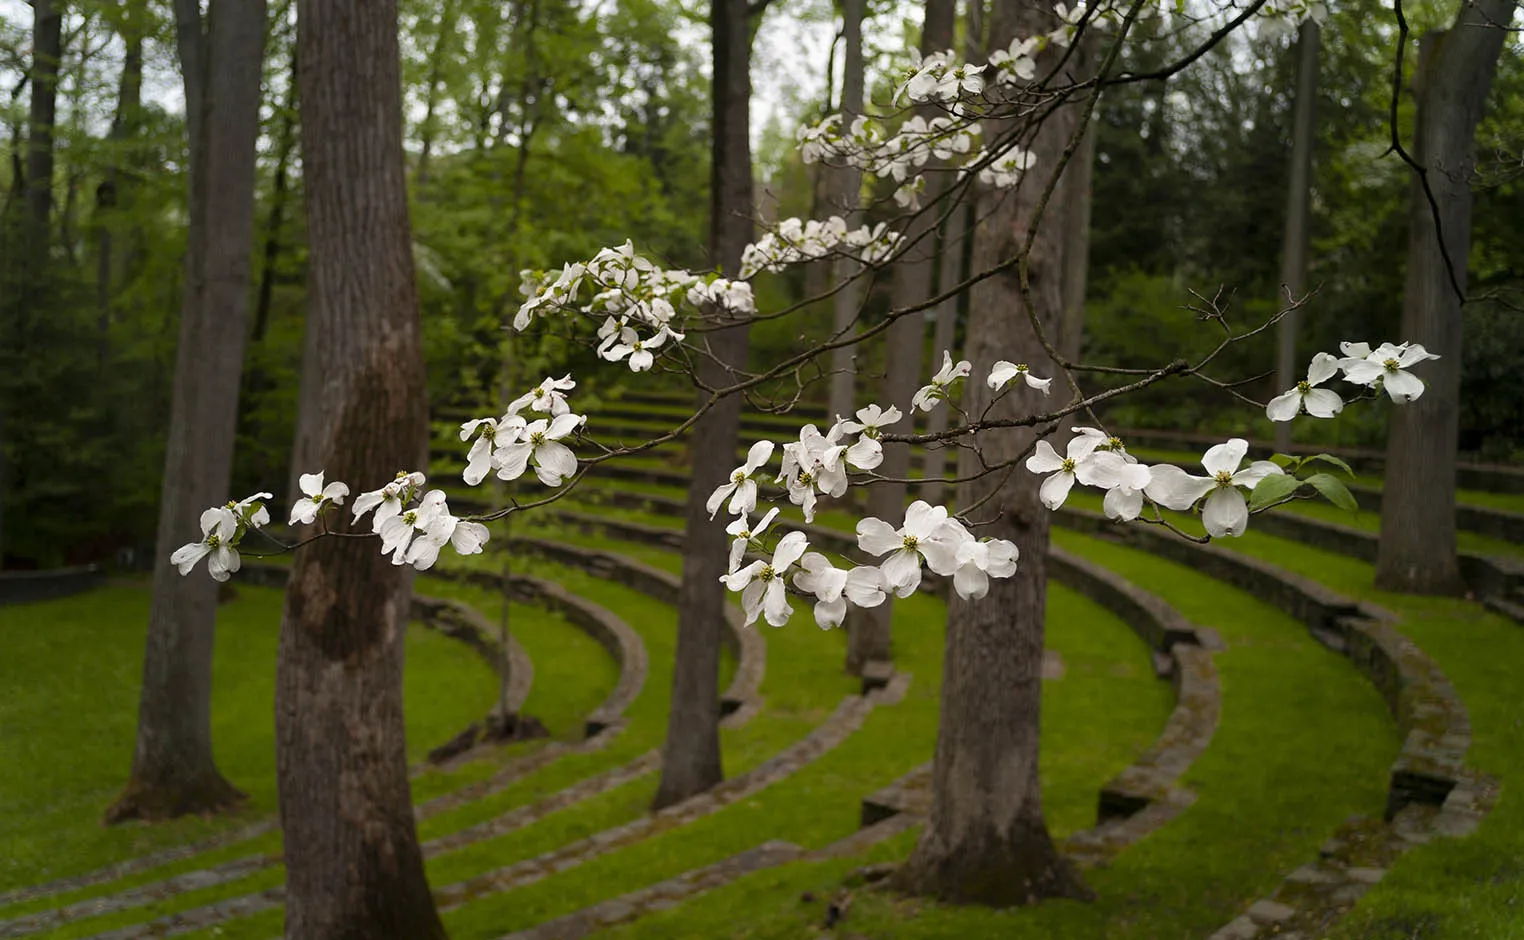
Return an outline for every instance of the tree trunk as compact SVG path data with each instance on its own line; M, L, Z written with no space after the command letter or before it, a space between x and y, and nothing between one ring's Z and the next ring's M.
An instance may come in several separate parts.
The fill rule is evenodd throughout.
M1401 340L1419 343L1442 358L1422 364L1418 371L1428 384L1420 399L1391 409L1376 582L1382 589L1418 593L1459 593L1464 587L1458 570L1455 519L1455 479L1462 344L1461 294L1466 290L1472 209L1471 178L1474 168L1474 139L1505 37L1504 29L1515 14L1511 0L1479 0L1463 5L1452 29L1435 38L1416 69L1417 116L1413 157L1423 168L1438 211L1432 211L1416 173L1412 185L1409 250Z
M1012 474L995 473L959 486L959 504L968 506L998 488L979 516L999 515L979 534L1011 539L1020 550L1020 567L1013 578L992 581L988 596L974 603L951 599L930 817L917 845L896 879L903 889L948 900L1006 906L1051 897L1086 897L1088 893L1051 841L1042 815L1038 763L1049 513L1038 500L1039 477L1018 467ZM1042 352L1021 296L1019 274L1014 270L990 277L974 288L965 354L977 364L975 376L964 384L964 409L982 415L995 393L979 377L997 359L1028 362L1036 374L1052 374L1053 364ZM982 221L975 246L974 269L981 272L1016 254L1034 222L1037 199L1076 127L1077 105L1050 113L1031 145L1037 161L1027 180L1012 193L992 193L978 214ZM1036 316L1048 337L1054 337L1061 323L1064 219L1061 212L1042 218L1028 261L1029 282ZM1001 48L1014 36L1044 33L1054 21L1045 4L997 5L990 45ZM1020 455L1033 438L1030 430L1010 429L981 433L980 445L986 461L1010 460ZM991 414L1012 418L1044 404L1019 394L1005 396ZM963 451L959 468L965 475L978 469L978 456ZM1039 63L1039 74L1050 68L1059 50L1050 49ZM986 140L999 139L1005 128L986 128Z
M294 54L287 97L281 116L277 147L277 160L273 180L270 204L266 223L255 315L251 338L254 343L262 342L267 332L273 301L274 282L282 248L281 235L284 229L286 208L289 196L289 170L296 144L296 113L298 105L298 64ZM263 389L263 375L257 375L251 382L251 390L257 392Z
M930 297L936 263L933 230L937 210L929 206L940 187L942 175L928 168L924 209L909 218L902 232L910 246L895 264L892 272L891 303L897 309L922 302ZM903 426L908 429L915 415L910 401L921 383L926 317L918 312L898 318L885 332L885 374L876 403L899 408L908 417ZM891 624L893 609L892 599L872 609L854 608L847 621L848 647L845 666L848 673L859 674L868 662L892 660ZM923 56L952 47L955 16L955 0L927 0L920 46ZM898 527L903 517L909 487L903 482L881 482L870 487L867 513ZM908 443L884 443L883 460L876 472L884 477L903 480L909 476L910 450ZM920 110L928 119L941 112L938 108L922 106Z
M841 97L842 128L849 128L853 120L863 112L865 83L862 31L866 0L842 0L843 75ZM860 312L865 292L860 265L841 258L827 264L833 285L846 280L832 299L832 335L846 335ZM855 347L843 346L832 350L828 418L852 415L855 405ZM830 198L829 213L840 212L852 230L863 224L860 206L862 184L860 171L852 167L840 167L827 170Z
M937 292L942 293L961 281L966 273L969 239L973 236L969 203L975 197L971 188L963 192L944 225L939 251ZM947 449L928 446L923 459L923 483L919 489L919 498L935 504L945 500L946 486L938 481L945 476ZM935 308L932 348L932 356L938 356L941 350L952 350L956 341L956 330L961 296L948 297ZM983 0L965 0L965 57L970 64L986 61L983 45L985 13ZM939 407L926 416L926 433L939 433L947 429L949 409Z
M1087 290L1092 200L1092 186L1096 140L1096 129L1093 122L1086 129L1079 146L1066 169L1062 184L1064 199L1064 233L1062 289L1063 315L1059 339L1059 351L1071 361L1080 358L1082 343ZM1081 42L1095 39L1094 34L1088 34Z
M197 539L201 512L228 499L249 299L256 155L265 15L265 0L214 0L209 13L209 29L192 59L185 61L187 101L199 100L203 109L192 144L190 220L170 428L162 489L153 590L134 764L126 791L107 812L107 822L226 810L244 796L223 778L213 762L210 731L210 685L217 585L202 573L183 578L168 559L176 546ZM192 60L209 68L203 77L188 69Z
M54 165L53 141L56 115L57 82L62 49L62 28L63 4L54 0L33 0L34 10L33 39L33 58L30 79L31 90L26 174L28 215L27 230L29 281L35 283L46 263L50 239L50 217L53 199L52 188ZM28 291L28 301L35 299Z
M719 712L718 675L725 592L719 579L726 571L727 537L719 521L711 521L705 505L710 493L726 479L735 462L742 398L734 395L722 400L695 423L692 441L693 475L687 502L682 577L678 601L678 634L672 698L660 782L653 806L660 809L707 790L723 779L718 732ZM748 27L747 0L711 0L713 75L710 248L711 262L729 277L737 274L743 250L751 240L753 192L749 131L750 76L749 69L751 31ZM745 365L748 329L743 326L709 334L710 355L700 360L699 381L711 387L731 382L730 369Z
M345 940L364 937L444 938L428 886L411 808L402 708L403 647L412 580L409 568L390 564L374 539L328 538L304 548L296 557L281 626L277 672L277 769L287 877L286 936L290 940ZM308 329L322 358L321 382L302 388L314 406L312 466L359 489L370 489L399 469L420 467L427 459L427 401L403 156L396 0L299 0L298 46L305 199L310 239ZM330 520L341 532L352 529L346 510Z
M1313 139L1315 134L1315 111L1317 88L1320 27L1309 17L1300 27L1296 100L1283 248L1281 282L1293 299L1300 298L1305 288L1308 249ZM1297 357L1298 311L1284 315L1278 326L1277 380L1275 394L1294 387L1303 375ZM1275 422L1275 449L1283 453L1290 451L1292 422Z
M436 132L436 114L439 86L442 78L446 40L455 28L454 0L447 0L440 11L439 28L430 57L430 69L427 81L425 101L425 114L420 125L421 146L416 175L416 189L420 200L428 181L428 175L434 136Z
M143 34L136 4L127 4L120 31L125 47L124 57L118 92L118 103L108 139L115 148L96 193L98 235L97 248L97 306L98 356L102 369L109 358L109 341L114 264L113 258L114 248L113 227L116 223L114 210L123 204L121 161L126 141L136 133L141 103L143 56Z

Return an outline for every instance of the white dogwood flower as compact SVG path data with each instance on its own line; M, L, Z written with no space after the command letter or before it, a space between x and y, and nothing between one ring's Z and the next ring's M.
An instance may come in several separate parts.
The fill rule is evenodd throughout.
M1339 361L1346 380L1359 385L1371 386L1379 382L1394 403L1402 404L1418 399L1424 391L1424 382L1404 370L1422 361L1440 358L1437 354L1428 353L1421 344L1395 344L1386 343L1362 358L1349 357ZM1357 349L1361 344L1350 344Z
M1205 495L1202 518L1206 530L1211 537L1240 536L1246 530L1249 514L1246 500L1239 487L1251 490L1265 477L1285 472L1279 466L1268 461L1256 461L1239 470L1249 446L1244 439L1235 438L1207 450L1201 462L1209 474L1205 477L1194 476L1174 465L1159 465L1151 468L1152 479L1145 489L1146 495L1161 505L1174 510L1188 510Z
M912 406L929 413L939 401L948 398L950 385L957 380L968 376L971 371L971 364L965 359L954 364L949 351L944 351L943 367L933 376L930 384L918 390L912 400Z
M712 520L727 496L731 497L728 512L738 515L749 513L755 510L758 493L758 485L752 477L770 458L774 449L774 442L765 440L756 442L749 448L746 461L732 472L727 482L714 490L706 505Z
M740 591L746 626L754 623L760 613L772 626L780 627L786 624L792 613L792 607L788 604L785 579L786 572L804 553L807 547L807 538L802 532L790 532L780 540L770 561L757 560L735 572L722 576L720 580L732 591Z
M754 525L748 523L748 513L743 513L729 524L725 530L734 538L731 545L727 571L732 573L737 570L748 546L754 541L758 540L779 511L777 507L773 507Z
M1302 410L1315 417L1331 418L1343 409L1344 403L1340 396L1333 390L1315 387L1336 375L1339 369L1339 359L1327 353L1319 352L1310 363L1307 378L1298 383L1296 387L1272 399L1266 407L1267 417L1273 421L1290 421Z
M1065 455L1061 457L1046 439L1038 441L1034 452L1025 463L1026 468L1033 473L1051 473L1040 487L1039 496L1044 505L1052 511L1062 506L1076 480L1084 485L1109 486L1110 481L1100 473L1101 468L1094 464L1092 457L1100 442L1095 436L1080 433L1068 441Z
M352 508L356 522L372 509L376 509L373 519L373 531L379 532L383 523L400 513L404 504L411 498L412 493L423 486L426 481L425 474L417 471L410 472L402 471L397 474L395 479L378 490L366 492L357 497Z
M993 366L987 379L989 387L998 391L1019 375L1030 388L1049 394L1052 379L1037 378L1031 374L1026 363L1014 364L1004 360L999 360Z
M559 379L547 377L535 388L511 402L507 410L510 415L516 414L527 406L533 411L547 412L554 418L568 413L570 409L564 393L575 387L576 383L569 374Z
M501 446L495 451L495 459L501 465L497 476L504 481L516 480L532 464L539 479L547 486L555 487L576 473L577 461L574 452L561 441L584 423L586 417L564 412L549 421L541 419L527 425L517 440Z
M303 495L292 503L288 525L310 524L327 505L342 505L349 492L348 486L341 482L335 481L324 486L324 472L313 474L301 474L298 482Z
M953 586L959 596L967 600L983 599L989 591L989 578L1008 578L1016 572L1019 551L1013 542L1001 539L978 540L970 538L958 544L956 556L958 566L954 574Z
M800 558L799 565L802 570L794 573L793 582L796 588L817 597L814 612L817 624L821 629L829 629L840 625L844 619L848 601L857 606L868 608L880 605L886 599L886 590L881 571L874 566L856 566L848 570L835 568L825 556L809 551Z
M900 421L903 416L897 407L891 406L886 410L875 404L871 404L855 413L856 420L841 421L838 426L844 434L860 434L859 440L847 448L844 456L851 465L864 470L875 469L882 461L882 446L879 439L883 429Z
M856 529L860 549L876 557L888 556L879 564L886 586L900 597L907 597L918 589L922 576L920 559L925 558L927 565L938 575L953 575L957 568L957 546L965 535L960 526L949 526L947 509L918 500L907 507L904 526L897 530L880 519L869 517L858 522Z
M225 583L241 566L241 559L235 548L239 518L229 507L214 507L203 512L200 518L200 525L203 535L202 541L185 544L171 555L171 563L176 565L181 575L187 575L202 558L208 558L208 571L214 580Z
M1121 521L1129 521L1137 518L1142 509L1144 493L1152 478L1152 468L1136 462L1119 450L1102 450L1098 448L1091 456L1088 462L1091 466L1088 474L1103 481L1107 489L1103 502L1103 510L1108 518Z

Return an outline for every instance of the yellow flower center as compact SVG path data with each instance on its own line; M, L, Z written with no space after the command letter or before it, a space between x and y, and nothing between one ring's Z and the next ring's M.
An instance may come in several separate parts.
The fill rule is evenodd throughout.
M737 469L732 476L732 482L737 483L743 482L746 478L744 471Z
M1311 387L1308 381L1303 380L1298 382L1297 387L1298 392L1304 395L1308 393Z
M207 537L207 544L210 548L215 549L219 547L221 543L220 537L216 534L212 534Z
M1393 358L1389 358L1384 361L1383 365L1386 371L1396 373L1399 368L1399 361Z
M415 511L408 511L403 516L403 521L412 526L416 521L417 515Z
M1226 486L1231 485L1233 474L1231 471L1224 470L1216 473L1214 478L1219 486Z
M1017 373L1027 373L1029 370L1028 365L1024 363L1016 364L1016 369Z
M764 565L759 574L758 578L764 582L771 581L776 575L774 568L770 565Z
M323 500L323 496L320 494L315 494L310 496L310 500L315 503L321 503Z
M531 443L536 446L542 445L547 442L544 433L536 432L530 435Z
M918 543L918 538L913 535L907 535L903 537L902 545L903 544L904 549L913 551L917 549Z
M1068 473L1073 473L1076 465L1074 460L1066 457L1062 460L1061 467L1061 472Z
M1107 446L1114 451L1120 451L1124 449L1123 441L1117 437L1113 436L1108 439Z

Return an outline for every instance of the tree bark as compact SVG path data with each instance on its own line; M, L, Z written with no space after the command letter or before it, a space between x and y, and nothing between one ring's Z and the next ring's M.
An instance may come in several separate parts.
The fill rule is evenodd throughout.
M62 50L62 28L63 4L54 0L33 0L34 12L33 35L33 58L30 79L31 88L26 173L28 214L27 232L29 281L36 281L46 262L50 240L50 218L53 200L54 147L53 142L56 117L57 82Z
M201 572L183 578L168 560L175 547L198 537L201 512L228 499L249 300L256 153L265 16L265 0L212 0L208 31L185 63L187 101L198 100L203 108L192 145L190 220L170 427L161 497L154 580L134 764L126 791L106 813L107 822L223 811L244 796L222 777L213 761L210 731L210 685L217 585ZM189 63L200 62L209 72L197 77Z
M1085 897L1089 894L1051 840L1042 815L1038 763L1049 514L1038 499L1039 477L1020 468L1008 475L996 473L959 486L960 506L990 497L979 516L996 520L979 534L1011 539L1021 552L1015 577L992 581L988 596L977 602L950 600L938 740L934 763L932 809L921 838L895 880L903 889L952 901L1008 906L1050 897ZM1077 104L1050 113L1031 143L1037 164L1014 193L991 193L978 215L983 221L975 246L974 269L982 272L1017 253L1034 223L1039 226L1027 266L1034 317L1050 340L1057 335L1062 316L1064 215L1035 218L1039 196L1077 125ZM1037 374L1052 374L1053 364L1042 351L1020 289L1020 272L1010 269L974 287L965 355L984 370L997 359L1028 362ZM1013 35L1034 35L1053 27L1048 3L998 4L989 40L994 48L1006 45ZM986 461L1016 459L1033 440L1029 429L1006 429L979 435ZM964 386L964 409L982 415L994 394L977 375ZM1043 404L1018 394L1005 396L993 409L992 418L1015 417ZM963 451L959 469L966 475L978 469L978 456ZM1059 50L1047 50L1038 74L1051 67ZM1006 128L988 127L985 139L998 140Z
M864 61L862 45L862 24L867 0L842 0L843 75L841 97L842 127L847 129L864 108ZM865 292L860 265L844 259L829 262L829 274L834 285L846 281L832 298L832 334L845 335L860 312ZM842 346L832 351L828 417L852 415L855 404L855 346ZM855 229L862 224L861 204L861 172L852 166L828 169L830 200L829 212L842 214L849 228Z
M929 206L940 188L941 174L928 171L925 200L927 206L910 217L902 232L909 246L892 268L891 304L896 310L930 298L936 262L934 228L937 210ZM877 404L897 407L906 414L905 428L915 419L911 399L921 382L926 319L920 312L898 318L885 332L885 372ZM892 660L892 598L872 609L854 608L847 621L848 645L845 666L848 673L860 674L867 662ZM926 0L920 49L923 56L952 47L955 16L955 0ZM902 520L908 492L906 483L880 482L870 489L867 514L898 526ZM883 446L883 460L876 472L886 478L906 479L910 466L909 444L886 442ZM940 111L924 105L920 110L929 119Z
M277 667L277 772L287 874L286 937L290 940L342 940L373 937L444 938L428 886L411 808L402 711L403 648L412 572L387 561L374 539L328 538L306 547L296 556L282 620ZM302 389L314 406L312 467L361 491L427 460L427 401L403 156L397 9L395 0L299 0L298 46L305 201L310 251L308 329L322 358L321 381ZM348 511L330 520L340 531L352 530Z
M726 572L727 538L722 525L710 520L706 505L709 494L726 480L735 460L741 408L740 395L724 398L695 423L692 441L693 477L687 501L682 577L678 601L678 634L672 698L659 787L653 805L657 810L703 792L723 780L718 732L719 712L718 676L725 593L719 578ZM710 248L711 262L729 277L737 274L743 250L752 238L753 190L749 133L750 41L747 0L711 0L713 74ZM731 369L745 365L748 329L743 326L710 333L709 354L700 359L698 381L711 388L730 383Z
M1315 134L1315 111L1317 88L1320 27L1309 17L1301 24L1298 45L1297 87L1282 260L1281 283L1293 299L1300 298L1304 291L1310 235L1309 230L1313 139ZM1278 326L1278 344L1276 393L1292 388L1302 377L1296 349L1300 315L1294 310L1284 316ZM1275 422L1275 449L1283 453L1290 451L1292 422Z
M1464 590L1456 555L1455 498L1462 335L1461 297L1466 289L1472 208L1471 179L1474 169L1474 139L1495 71L1514 6L1510 0L1481 0L1463 4L1452 29L1433 39L1417 70L1417 117L1413 158L1427 173L1412 180L1409 251L1401 339L1421 344L1442 358L1422 364L1418 372L1428 385L1420 399L1391 409L1376 584L1383 589L1416 593L1458 593ZM1426 178L1436 206L1432 210L1422 185Z

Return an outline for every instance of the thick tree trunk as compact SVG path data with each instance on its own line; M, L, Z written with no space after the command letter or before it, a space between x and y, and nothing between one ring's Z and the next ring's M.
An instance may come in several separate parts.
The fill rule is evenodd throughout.
M683 569L678 602L678 635L672 697L660 782L653 806L659 809L702 792L723 780L718 732L719 712L718 670L725 592L718 578L725 573L727 536L718 520L711 521L705 505L710 493L725 481L735 462L742 399L730 395L696 422L692 441L693 477L687 501ZM711 156L710 261L728 276L736 275L744 247L751 241L753 192L749 131L750 74L749 65L751 32L747 20L747 0L711 0L710 14L713 37L713 138ZM744 365L747 348L746 326L710 333L710 356L700 360L699 380L710 387L730 384L730 369Z
M387 561L374 539L329 538L312 544L297 554L282 620L277 669L277 767L287 877L286 938L301 940L397 937L424 940L445 937L427 884L411 808L402 711L403 649L412 573ZM322 358L321 381L302 390L315 404L313 465L359 492L427 461L427 399L404 169L397 14L395 0L300 0L298 25L304 178L310 252L308 329ZM331 521L340 531L351 528L347 510Z
M197 56L186 62L187 100L200 100L204 109L192 147L190 223L171 418L161 498L154 581L134 765L125 793L107 812L107 822L224 810L243 796L214 767L210 733L210 683L217 585L202 573L183 578L168 560L175 547L198 538L201 512L228 499L248 310L256 154L265 14L265 0L214 0L209 17L210 30ZM188 69L191 60L211 67L203 78ZM188 90L199 85L206 93L192 96Z
M929 171L922 211L910 217L902 231L910 247L893 266L891 290L892 306L897 310L930 298L936 262L934 228L937 210L930 206L938 191L942 175ZM885 373L876 402L884 407L895 406L908 416L903 428L908 429L914 414L910 401L922 381L926 316L918 312L898 318L885 332ZM873 609L854 608L847 621L848 643L845 666L848 673L859 674L868 662L892 660L892 599ZM926 0L920 49L923 55L951 48L955 17L955 0ZM902 522L909 486L902 482L881 482L870 488L867 513L897 526ZM906 480L910 467L910 449L907 443L884 443L882 464L875 471L885 478ZM928 119L941 111L923 106L923 112Z
M959 487L959 504L968 505L999 489L979 513L996 520L978 533L1012 540L1021 552L1016 576L992 582L988 596L977 602L950 601L938 742L934 761L932 810L919 843L896 877L901 888L953 901L1012 906L1054 896L1085 897L1087 892L1048 835L1041 808L1038 762L1049 513L1038 500L1039 477L1019 468L1009 475L995 473ZM1018 271L1010 270L974 287L965 356L977 364L975 377L965 383L963 408L981 415L994 394L979 377L997 359L1028 362L1037 374L1051 374L1053 365L1042 352L1021 295ZM1037 164L1014 193L993 194L978 214L983 221L975 247L974 270L984 271L1017 253L1034 221L1037 199L1077 125L1077 105L1049 114L1032 144ZM1064 219L1061 211L1042 219L1027 265L1034 313L1049 338L1055 337L1061 323ZM1052 27L1046 5L1004 4L996 8L990 45L1004 47L1013 35L1035 35ZM998 462L1018 457L1032 440L1031 431L1013 429L980 434L983 458ZM992 411L996 417L1015 417L1043 404L1018 394L1006 396ZM977 456L964 452L959 469L966 474L978 469ZM1056 50L1049 50L1037 71L1050 67ZM999 139L998 128L987 128L986 139Z
M1304 290L1308 255L1312 161L1320 38L1320 27L1309 17L1301 24L1298 45L1298 75L1282 260L1281 282L1292 298L1300 298ZM1300 314L1294 310L1284 316L1278 326L1278 344L1276 393L1293 388L1303 375L1296 353ZM1275 422L1275 448L1284 454L1290 450L1292 422Z
M863 110L864 86L865 82L862 31L866 0L842 0L843 75L841 97L842 126L846 129ZM843 259L828 263L833 285L849 279L832 298L832 319L833 335L846 335L861 310L865 289L858 264ZM855 405L855 347L843 346L832 351L828 418L851 416ZM861 172L853 167L840 167L827 170L830 195L828 214L841 213L849 228L861 226Z
M33 37L33 56L30 80L31 89L26 173L28 216L27 227L29 280L35 280L46 262L50 239L50 218L53 201L54 148L53 143L56 116L57 82L62 49L62 29L63 3L58 0L33 0L34 12Z
M1471 179L1474 168L1474 139L1505 37L1504 27L1514 16L1512 0L1480 0L1463 5L1453 28L1435 39L1416 72L1418 107L1413 157L1423 168L1438 211L1432 211L1417 175L1412 182L1409 252L1401 340L1421 344L1442 358L1422 364L1416 371L1428 384L1419 400L1391 408L1376 584L1384 589L1420 593L1457 593L1464 589L1456 556L1455 495L1462 343L1461 294L1466 290L1472 209ZM1449 264L1441 250L1440 233Z

